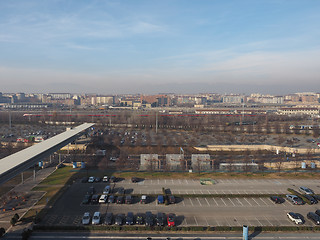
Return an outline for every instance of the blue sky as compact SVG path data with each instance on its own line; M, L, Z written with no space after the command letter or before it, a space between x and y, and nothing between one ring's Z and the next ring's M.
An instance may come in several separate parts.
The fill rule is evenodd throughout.
M251 1L201 0L122 1L50 0L20 0L15 1L0 1L0 80L2 92L57 92L99 93L103 94L175 92L180 93L217 92L268 92L276 94L303 91L320 91L320 0L286 0Z

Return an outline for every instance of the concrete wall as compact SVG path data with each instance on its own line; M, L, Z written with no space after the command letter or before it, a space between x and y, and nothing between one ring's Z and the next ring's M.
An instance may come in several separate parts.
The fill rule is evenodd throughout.
M191 155L192 169L195 171L199 171L199 167L200 169L200 171L209 170L213 168L210 158L210 155L208 154L193 154Z
M319 149L299 148L294 148L277 146L271 145L207 145L207 147L194 147L196 150L201 151L244 151L248 150L252 151L263 150L273 151L276 152L277 148L280 152L297 153L305 154L311 151L313 153L320 153L320 147Z
M140 166L139 170L143 171L150 170L158 170L162 167L159 164L159 159L158 154L141 154L140 157Z
M184 155L182 154L166 154L166 163L169 169L169 170L174 171L185 170L185 165L182 166L181 164L184 164Z

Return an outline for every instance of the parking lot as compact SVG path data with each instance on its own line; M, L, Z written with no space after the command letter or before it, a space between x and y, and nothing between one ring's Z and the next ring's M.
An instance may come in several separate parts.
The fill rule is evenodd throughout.
M169 188L173 194L287 194L287 188L296 188L299 186L308 186L318 192L320 192L320 182L312 180L271 179L260 179L258 180L254 179L250 180L230 179L221 179L215 180L216 184L212 185L201 185L199 180L181 179L162 179L146 180L136 183L131 183L130 179L125 179L116 183L118 188L120 186L126 189L133 189L133 194L158 194L162 192L162 187Z
M155 215L157 212L172 213L176 214L176 224L180 226L239 226L243 225L256 226L292 226L296 225L287 218L286 213L292 211L302 214L305 218L305 226L311 226L315 225L310 220L306 219L306 214L310 211L314 211L318 209L318 205L306 205L298 206L286 201L282 204L276 204L266 197L195 197L177 198L175 204L166 205L162 204L158 204L154 197L148 204L139 204L139 197L135 197L132 204L118 204L114 203L104 204L81 204L82 200L87 191L90 186L94 186L97 193L101 193L106 183L81 183L77 180L56 203L43 220L43 224L58 225L76 225L81 224L81 220L84 212L90 212L101 211L103 219L107 212L127 214L130 210L135 214L150 211ZM286 188L299 183L312 188L312 185L308 184L312 180L244 180L236 182L232 180L218 180L217 184L203 186L196 180L168 180L147 180L137 183L132 183L128 180L123 180L114 184L115 191L120 187L124 187L126 194L157 194L162 192L162 187L170 188L173 194L185 193L189 194L242 193L252 193L256 194L265 193L273 194L278 192L287 193ZM230 185L234 188L221 190L222 186ZM262 185L272 185L269 189L260 188ZM317 192L317 186L313 185L313 189ZM257 186L248 189L248 186Z

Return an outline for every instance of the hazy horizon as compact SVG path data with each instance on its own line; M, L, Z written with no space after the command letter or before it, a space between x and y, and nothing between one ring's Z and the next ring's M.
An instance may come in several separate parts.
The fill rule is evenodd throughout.
M28 93L43 92L58 92L112 94L127 94L131 93L152 94L163 92L194 94L202 92L233 93L259 93L276 95L307 91L320 92L320 26L320 1L284 0L246 1L184 1L180 0L148 1L88 1L80 0L63 1L62 0L0 1L0 74L1 92L24 92Z

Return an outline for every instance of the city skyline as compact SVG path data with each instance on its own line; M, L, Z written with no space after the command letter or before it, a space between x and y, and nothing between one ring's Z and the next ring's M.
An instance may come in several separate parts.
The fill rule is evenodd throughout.
M154 94L160 92L189 93L208 92L260 93L281 94L306 91L319 91L320 62L319 29L319 15L320 3L315 1L270 1L160 1L93 1L89 4L85 1L16 1L0 3L1 14L0 47L0 80L2 92L86 92L102 94L120 94L131 93Z

